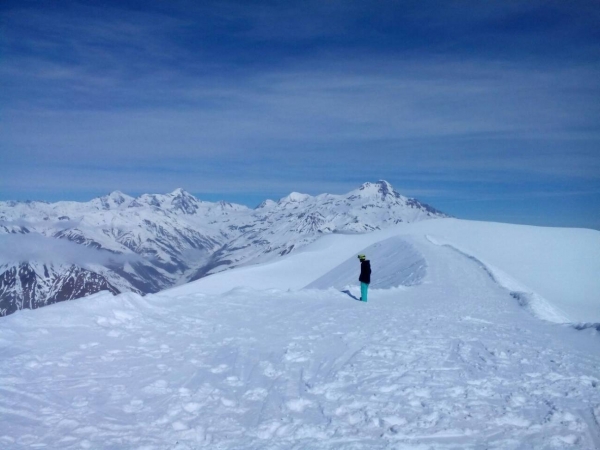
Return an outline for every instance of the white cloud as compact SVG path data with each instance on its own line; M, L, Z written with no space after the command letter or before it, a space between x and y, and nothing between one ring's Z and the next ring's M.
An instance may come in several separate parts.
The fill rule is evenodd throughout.
M80 245L66 240L47 237L37 233L30 233L26 234L0 234L0 264L14 263L32 261L59 264L74 264L84 267L93 264L106 265L111 263L118 264L143 260L140 256L133 254L117 254Z

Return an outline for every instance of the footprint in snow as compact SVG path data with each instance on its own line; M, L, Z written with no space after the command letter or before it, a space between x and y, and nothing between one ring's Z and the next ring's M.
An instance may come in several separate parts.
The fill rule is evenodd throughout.
M126 413L135 413L139 412L143 409L144 405L144 401L139 399L135 399L130 401L129 405L125 405L122 410Z
M72 402L71 404L73 408L83 408L89 405L87 404L89 403L85 397L77 396L75 397L74 397Z
M83 350L90 348L97 347L95 346L101 345L97 342L91 342L87 344L82 344L78 347Z
M187 412L193 414L199 411L202 407L203 406L199 403L194 402L190 402L183 405L183 409Z
M287 402L286 401L286 406L292 411L301 413L302 412L307 408L313 406L313 402L309 400L302 398L297 398L299 399L294 399Z
M212 368L211 371L212 373L217 374L223 373L229 369L229 366L225 364L219 364L221 365Z
M288 350L285 355L284 358L286 361L299 363L308 361L309 359L301 352L290 351Z
M273 379L278 377L283 373L275 369L271 363L266 361L264 361L260 363L260 365L263 369L263 374L267 377Z
M63 432L65 432L76 429L81 425L78 421L70 419L63 419L55 426Z
M229 385L233 387L237 387L245 385L244 384L244 382L240 380L237 376L230 376L226 378L225 382Z
M254 389L249 390L242 396L246 399L252 401L261 401L265 399L268 395L268 391L266 389L262 388L256 388Z
M142 391L147 394L152 395L162 395L171 392L171 390L168 386L168 382L165 380L158 380L153 383L143 388Z

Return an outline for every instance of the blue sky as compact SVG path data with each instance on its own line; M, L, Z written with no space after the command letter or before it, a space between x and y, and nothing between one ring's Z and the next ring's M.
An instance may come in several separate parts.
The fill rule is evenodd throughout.
M223 199L254 206L266 198L279 198L292 191L344 193L367 181L387 180L404 195L415 197L457 217L539 225L600 228L600 3L593 1L309 1L305 2L245 1L2 1L0 7L0 200L88 200L116 189L134 195L146 192L169 192L179 186L207 201Z

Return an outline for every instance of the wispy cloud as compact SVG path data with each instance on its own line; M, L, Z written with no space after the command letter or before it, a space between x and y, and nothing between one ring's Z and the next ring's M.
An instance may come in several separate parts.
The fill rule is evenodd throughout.
M95 264L104 265L141 261L141 257L137 255L115 254L107 251L90 248L68 241L48 237L35 233L26 234L0 234L0 264L16 263L30 261L37 261L52 264L73 264L83 267Z
M279 189L301 190L306 183L316 193L327 190L326 179L349 188L351 183L339 183L353 173L352 182L384 178L396 183L408 178L426 183L467 180L477 182L539 178L597 179L600 175L597 128L600 115L588 98L589 92L578 92L577 86L598 84L600 72L591 67L571 69L547 68L546 72L497 64L481 65L440 60L391 65L373 61L377 71L347 63L334 68L290 69L251 77L236 84L217 80L202 82L188 91L165 87L174 99L187 97L187 107L136 104L110 111L52 109L15 112L0 124L7 172L1 182L7 187L81 188L94 186L103 193L117 188L127 192L168 191L181 186L193 192L209 192L218 187L225 196L235 190L272 196L286 193Z
M4 226L12 228L13 227L34 228L40 226L48 226L48 222L38 221L34 221L28 220L22 217L10 220L0 220L0 227ZM52 228L59 230L64 230L74 228L78 226L81 221L73 220L61 220L57 221L52 221Z

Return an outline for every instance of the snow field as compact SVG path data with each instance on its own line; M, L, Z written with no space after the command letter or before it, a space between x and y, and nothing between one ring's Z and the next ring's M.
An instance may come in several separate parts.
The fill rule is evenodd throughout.
M163 292L168 295L184 295L199 292L219 294L239 286L261 289L269 288L298 290L307 287L337 287L354 282L354 269L357 253L365 253L379 274L373 280L374 286L387 287L412 284L410 277L416 282L422 278L424 268L411 247L411 241L425 237L430 243L449 247L474 260L488 271L497 283L509 290L522 305L540 318L557 323L589 324L600 323L600 232L594 230L550 228L450 219L438 219L400 225L384 230L361 235L341 234L326 235L310 245L292 254L265 264L251 265L216 274Z
M115 297L99 294L91 298L18 313L3 319L0 331L0 446L13 449L38 448L169 449L229 448L262 449L319 448L354 449L594 449L600 447L600 347L595 329L582 331L542 321L525 311L480 262L448 246L434 244L424 236L399 237L390 232L378 235L336 236L281 262L235 270L153 296L122 295ZM356 251L371 246L367 256L382 262L381 275L394 264L399 274L371 290L369 303L357 302L358 286L340 290L348 281L339 265L352 263L357 277ZM313 281L324 289L299 289ZM232 287L246 283L264 288ZM330 260L323 256L339 249Z
M519 292L532 300L531 309L543 319L559 322L589 322L600 323L600 232L595 230L541 227L445 219L416 226L417 231L428 233L440 244L445 244L476 258L492 272L498 282L510 290Z

